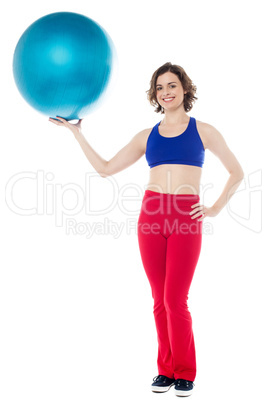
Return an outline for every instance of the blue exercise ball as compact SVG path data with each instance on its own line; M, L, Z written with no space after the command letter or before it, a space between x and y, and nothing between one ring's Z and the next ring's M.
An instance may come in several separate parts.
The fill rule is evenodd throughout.
M84 15L68 12L59 12L44 16L29 26L19 39L14 52L13 61L13 75L19 91L23 97L33 108L50 117L60 116L68 120L81 119L95 108L106 89L112 72L115 48L111 39L105 30L97 23Z

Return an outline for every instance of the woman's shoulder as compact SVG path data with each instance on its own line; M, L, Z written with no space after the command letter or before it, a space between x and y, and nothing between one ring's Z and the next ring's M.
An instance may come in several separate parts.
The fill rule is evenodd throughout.
M197 129L201 131L204 134L209 134L215 131L215 130L217 131L214 126L210 124L196 119Z
M135 143L137 146L144 150L146 149L146 146L148 138L153 129L153 127L151 128L147 128L142 130L136 134L132 137L131 142Z
M197 120L196 119L197 129L204 145L205 149L210 147L215 143L221 143L225 142L225 141L221 133L212 125L208 123Z
M147 139L151 132L152 132L153 128L153 127L149 128L144 129L136 134L136 138L137 137L141 139Z

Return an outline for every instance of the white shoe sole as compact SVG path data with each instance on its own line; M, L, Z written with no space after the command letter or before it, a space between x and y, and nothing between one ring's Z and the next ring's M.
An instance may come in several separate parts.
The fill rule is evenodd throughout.
M185 397L183 396L188 396L192 395L193 391L193 390L186 391L180 390L175 390L175 395L177 396L181 396Z
M171 386L162 387L152 386L151 388L152 392L161 393L167 392L174 384L169 385Z

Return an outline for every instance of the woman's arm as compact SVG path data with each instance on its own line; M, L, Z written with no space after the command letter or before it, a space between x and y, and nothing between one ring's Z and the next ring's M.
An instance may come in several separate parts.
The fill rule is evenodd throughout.
M146 143L146 139L151 129L144 130L135 135L130 142L117 153L113 158L108 161L102 158L91 146L86 139L82 133L81 129L81 125L82 119L76 124L70 123L63 118L57 117L58 120L50 118L49 120L55 124L60 126L64 126L70 129L73 133L75 137L82 149L85 155L90 163L99 174L104 178L119 172L128 167L137 161L145 152Z
M200 132L205 144L205 148L210 150L215 156L217 156L228 171L230 175L221 194L212 207L208 208L200 204L196 204L192 207L198 207L189 213L194 215L193 219L197 218L202 215L204 215L199 220L203 220L207 216L216 216L228 202L241 183L244 177L244 173L242 167L233 153L229 148L221 133L211 125L199 122L199 132Z
M213 154L217 156L228 171L230 175L221 194L214 204L212 208L219 213L228 202L239 186L244 177L244 173L242 167L233 153L229 148L225 140L219 131L212 126L208 125L206 129L206 146Z

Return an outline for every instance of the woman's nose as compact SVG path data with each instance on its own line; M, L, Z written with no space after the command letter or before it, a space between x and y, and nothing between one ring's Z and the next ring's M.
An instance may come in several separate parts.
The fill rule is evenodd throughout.
M169 93L169 88L165 88L167 89L163 89L163 96L165 96L169 95L170 91Z

